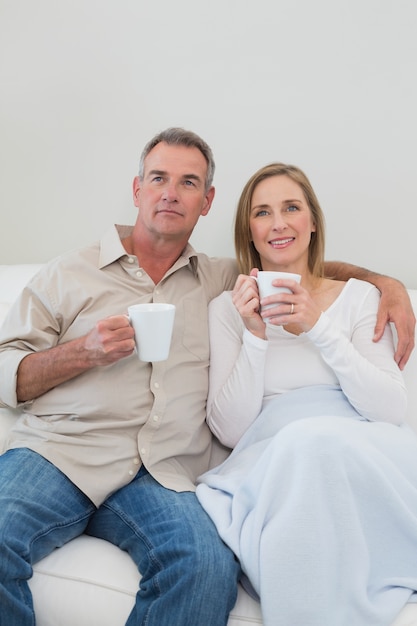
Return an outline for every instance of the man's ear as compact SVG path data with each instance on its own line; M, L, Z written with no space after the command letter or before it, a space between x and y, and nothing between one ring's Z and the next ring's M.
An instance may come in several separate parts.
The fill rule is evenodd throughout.
M213 185L208 191L205 196L205 200L204 203L203 208L200 214L203 216L207 215L210 210L215 194L215 189Z
M133 190L133 198L134 204L137 208L139 205L139 197L140 193L141 183L139 176L136 176L133 180L133 186L132 184Z

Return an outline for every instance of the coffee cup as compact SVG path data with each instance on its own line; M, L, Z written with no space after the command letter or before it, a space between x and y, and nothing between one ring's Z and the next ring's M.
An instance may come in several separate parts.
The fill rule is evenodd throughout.
M285 293L293 293L288 287L278 287L273 285L272 282L277 279L282 279L293 280L300 283L302 275L294 273L275 271L259 271L256 279L258 286L259 294L261 299L274 294ZM265 305L261 308L264 310L277 306L277 302L273 304ZM268 322L268 318L264 318L264 322Z
M138 356L141 361L151 362L162 361L168 359L172 335L175 313L175 305L164 303L142 303L128 307L128 314L129 320L135 332L135 338L136 348Z

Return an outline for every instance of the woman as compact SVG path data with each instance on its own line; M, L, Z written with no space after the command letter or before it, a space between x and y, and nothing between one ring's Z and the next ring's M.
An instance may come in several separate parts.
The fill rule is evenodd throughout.
M207 421L220 442L235 449L224 463L201 477L196 491L201 503L213 519L223 540L233 549L260 599L265 626L388 626L417 588L417 439L403 422L407 397L401 373L395 363L393 339L389 327L380 343L372 341L380 292L370 284L353 279L345 283L328 279L323 276L324 240L324 218L311 184L299 168L273 163L254 174L244 188L238 204L235 228L235 245L241 273L232 292L226 292L211 302L209 313L211 341L210 389ZM283 279L273 284L289 287L292 293L270 296L260 301L255 277L259 269L301 273L301 284ZM262 306L273 303L274 307L263 314Z

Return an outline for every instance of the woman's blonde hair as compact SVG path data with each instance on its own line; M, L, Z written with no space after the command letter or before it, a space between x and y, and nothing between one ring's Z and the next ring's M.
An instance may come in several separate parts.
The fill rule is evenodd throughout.
M310 209L316 230L312 234L308 254L308 267L314 277L323 277L324 271L325 225L324 215L312 186L306 175L296 166L279 163L273 163L259 169L248 181L244 187L238 203L235 219L235 231L234 235L236 256L240 272L248 274L252 268L262 269L259 255L253 244L250 229L250 217L254 190L261 181L274 176L287 176L300 186Z

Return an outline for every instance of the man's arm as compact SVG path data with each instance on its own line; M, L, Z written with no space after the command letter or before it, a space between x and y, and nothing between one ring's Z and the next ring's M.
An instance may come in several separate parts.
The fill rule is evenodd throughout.
M125 315L110 317L97 323L93 329L85 336L44 351L30 354L23 359L18 367L16 388L18 402L23 402L35 399L58 385L70 380L93 367L109 365L131 354L135 348L134 337L134 331Z
M325 269L326 276L346 281L350 278L355 278L372 283L378 288L381 294L381 299L375 329L374 341L378 341L382 336L387 322L393 322L396 328L398 339L395 355L395 360L402 371L405 366L415 345L415 333L416 319L407 290L403 284L398 280L388 276L382 275L354 265L340 262L325 262Z

